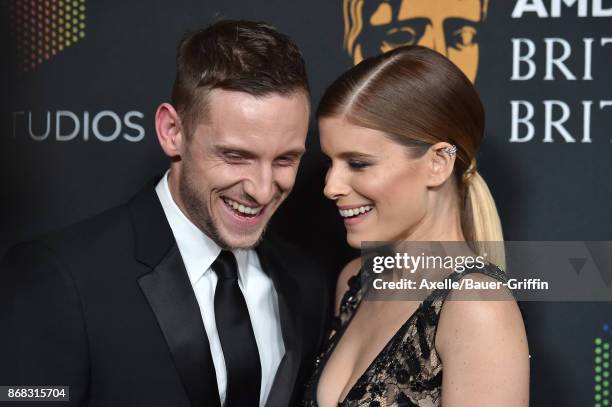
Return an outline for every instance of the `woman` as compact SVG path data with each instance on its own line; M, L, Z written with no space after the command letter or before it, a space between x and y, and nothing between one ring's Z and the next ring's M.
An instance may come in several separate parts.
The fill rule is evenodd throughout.
M344 74L329 87L322 99L318 112L322 150L330 159L324 194L334 200L345 223L348 243L358 249L362 241L463 241L477 255L489 254L488 260L503 267L503 253L485 242L503 241L499 217L489 190L476 169L475 157L484 133L484 110L476 90L462 72L443 56L426 48L416 46L400 48L364 61ZM431 292L424 301L362 301L368 287L359 258L343 268L338 280L336 300L336 323L305 392L305 406L528 406L529 359L525 328L515 300L485 301L487 293L478 301L449 301L453 299L466 299L463 292L439 289ZM474 279L485 281L504 281L504 273L492 264L483 269L451 276L457 280L468 274Z

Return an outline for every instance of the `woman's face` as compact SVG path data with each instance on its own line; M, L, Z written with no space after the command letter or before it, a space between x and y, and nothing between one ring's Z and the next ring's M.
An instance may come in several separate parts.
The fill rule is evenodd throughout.
M350 246L359 248L362 241L394 241L407 240L424 221L428 204L427 184L428 174L427 153L419 158L411 158L406 148L389 139L383 132L354 125L348 122L342 117L332 117L319 120L321 149L331 161L326 177L324 193L327 198L334 200L343 219L347 232L347 240Z

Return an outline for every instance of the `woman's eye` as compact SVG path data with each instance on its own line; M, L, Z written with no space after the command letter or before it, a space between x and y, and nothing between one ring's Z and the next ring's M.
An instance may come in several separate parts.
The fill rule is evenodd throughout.
M364 162L360 161L350 160L348 163L349 167L353 169L363 169L369 166L371 164Z

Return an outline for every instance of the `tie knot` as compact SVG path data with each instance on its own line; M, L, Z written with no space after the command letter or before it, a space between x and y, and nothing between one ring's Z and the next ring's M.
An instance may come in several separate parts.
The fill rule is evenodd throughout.
M217 275L219 279L226 280L236 280L238 277L238 268L237 263L235 257L231 251L223 250L222 251L213 263L211 267Z

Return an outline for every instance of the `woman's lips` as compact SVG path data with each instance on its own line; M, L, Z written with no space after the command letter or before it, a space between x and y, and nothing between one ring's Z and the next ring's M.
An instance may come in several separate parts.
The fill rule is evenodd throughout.
M345 225L354 225L359 223L369 216L374 209L374 205L368 204L365 205L349 207L339 207L339 212L342 217L344 221Z

